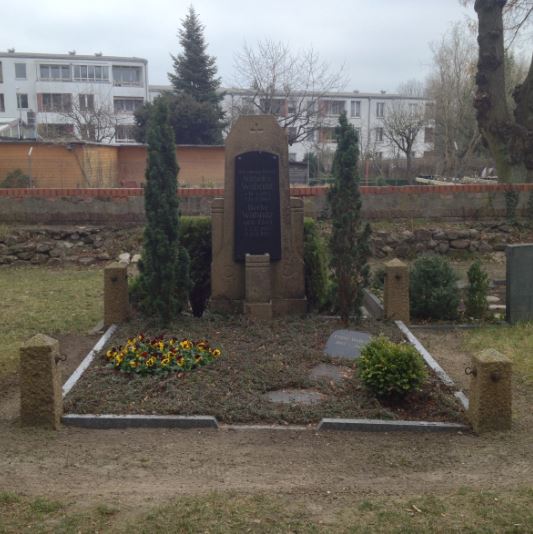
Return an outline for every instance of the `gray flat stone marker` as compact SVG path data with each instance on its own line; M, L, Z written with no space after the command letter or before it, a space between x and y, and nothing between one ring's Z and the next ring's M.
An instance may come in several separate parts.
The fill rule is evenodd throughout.
M331 334L326 344L325 351L326 355L334 358L338 358L350 360L354 360L359 358L362 349L371 339L370 333L350 330L337 330Z
M297 404L306 405L315 404L321 402L323 398L323 395L316 391L310 390L287 389L285 390L275 390L264 394L263 397L271 402L287 404Z
M347 367L328 364L319 364L311 369L308 377L312 380L320 380L329 381L340 382L351 375L351 369Z

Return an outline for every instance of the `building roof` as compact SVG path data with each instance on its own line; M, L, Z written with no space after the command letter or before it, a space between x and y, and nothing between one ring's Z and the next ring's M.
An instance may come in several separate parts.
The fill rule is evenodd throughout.
M106 61L135 62L141 62L147 64L147 60L143 58L133 57L107 56L95 54L93 55L69 54L57 54L35 53L9 52L0 52L0 58L41 59L75 60Z

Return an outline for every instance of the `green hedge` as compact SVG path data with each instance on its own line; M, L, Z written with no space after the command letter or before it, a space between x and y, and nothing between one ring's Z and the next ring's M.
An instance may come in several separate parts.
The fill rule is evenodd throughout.
M325 242L320 234L318 225L313 219L307 218L304 221L304 254L305 276L305 288L308 304L308 309L319 311L324 307L328 299L330 282L329 283L327 248Z
M189 294L189 299L193 315L197 317L201 317L207 305L211 290L211 263L212 259L211 242L211 219L208 217L189 217L181 216L179 230L180 234L180 243L188 252L190 259L190 274L191 288Z

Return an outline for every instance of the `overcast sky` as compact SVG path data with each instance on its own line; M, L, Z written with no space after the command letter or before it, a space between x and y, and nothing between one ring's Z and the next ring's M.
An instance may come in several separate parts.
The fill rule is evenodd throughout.
M375 91L383 90L394 91L400 83L414 78L424 81L431 63L430 42L439 40L451 23L474 16L473 8L465 9L455 0L194 0L192 3L204 24L209 53L217 58L218 69L224 85L232 85L234 54L247 42L250 46L260 39L269 38L289 43L294 50L312 47L334 68L344 65L347 81L346 90ZM146 58L149 63L149 80L151 84L168 84L167 73L171 68L170 54L179 51L177 30L190 4L190 0L0 0L0 49L15 48L17 52L65 53L74 49L79 54L91 54L102 51L104 55L134 56Z

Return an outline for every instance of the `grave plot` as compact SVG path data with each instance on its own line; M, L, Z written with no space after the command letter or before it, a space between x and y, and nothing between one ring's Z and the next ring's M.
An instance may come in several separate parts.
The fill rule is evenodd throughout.
M133 322L120 327L65 399L65 413L90 414L214 415L220 423L265 424L315 424L326 417L400 419L463 422L463 411L450 390L431 372L420 390L409 395L401 402L381 401L368 391L357 376L357 353L369 337L383 334L398 342L403 338L396 325L367 320L350 330L340 330L337 322L318 317L287 318L263 322L251 321L244 316L224 317L212 316L201 320L185 317L167 330L145 330L144 334L147 338L163 334L181 339L208 340L211 347L219 347L222 354L213 361L192 371L174 372L154 375L122 372L109 366L106 352L138 334L143 325ZM352 350L353 357L339 356L341 347L345 354Z

